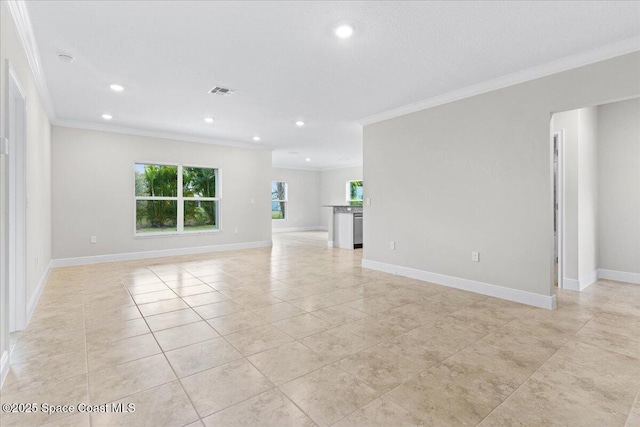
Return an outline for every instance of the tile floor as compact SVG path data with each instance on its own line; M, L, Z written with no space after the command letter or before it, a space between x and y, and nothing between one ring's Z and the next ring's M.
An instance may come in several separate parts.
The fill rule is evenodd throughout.
M360 268L361 252L326 248L326 233L275 234L274 248L54 269L28 329L17 336L10 372L1 393L2 403L101 404L112 402L136 405L134 413L1 414L1 426L236 426L330 426L476 425L487 426L640 426L640 286L601 280L582 293L558 292L559 309L549 311Z

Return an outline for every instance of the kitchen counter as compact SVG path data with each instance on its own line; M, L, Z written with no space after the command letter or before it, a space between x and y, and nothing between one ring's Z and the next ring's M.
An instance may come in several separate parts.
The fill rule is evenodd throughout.
M355 249L362 248L362 232L363 210L363 206L339 205L326 205L322 207L328 207L333 209L333 214L330 218L328 228L329 235L328 240L328 246L351 250Z

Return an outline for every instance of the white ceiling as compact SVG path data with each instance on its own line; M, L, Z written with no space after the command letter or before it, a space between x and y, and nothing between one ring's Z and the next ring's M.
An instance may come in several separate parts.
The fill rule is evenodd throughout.
M273 164L280 167L328 168L362 163L362 120L384 112L634 37L640 36L640 2L589 1L585 2L556 1L436 2L331 2L93 1L30 1L26 2L57 121L91 127L104 125L103 112L114 115L109 126L229 143L240 143L273 149ZM356 31L349 40L337 39L332 30L341 23L350 23ZM207 93L215 84L237 90L230 98ZM58 60L58 53L69 53L77 59L71 64ZM126 91L117 94L108 89L111 83L122 83ZM298 129L293 122L303 119L308 125ZM202 121L207 115L216 118L212 125ZM251 140L255 134L262 138L257 144Z

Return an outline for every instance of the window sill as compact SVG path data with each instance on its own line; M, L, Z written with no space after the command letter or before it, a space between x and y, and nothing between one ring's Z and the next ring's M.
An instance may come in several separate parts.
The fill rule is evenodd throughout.
M195 235L207 235L220 233L221 232L220 228L215 230L199 231L173 232L157 233L134 234L134 239L151 239L155 238L176 237L181 237Z

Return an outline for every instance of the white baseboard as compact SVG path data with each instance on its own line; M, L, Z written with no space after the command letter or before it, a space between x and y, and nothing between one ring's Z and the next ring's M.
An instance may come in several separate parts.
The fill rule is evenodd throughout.
M594 270L594 271L585 276L581 277L580 280L580 289L581 291L597 281L598 279L598 270Z
M533 306L548 309L556 309L556 295L547 296L485 283L416 269L364 259L362 262L362 267L429 282L454 288L473 292Z
M27 307L26 322L27 327L34 312L40 297L48 279L50 271L53 267L53 259L48 264L46 269L43 274L34 292L29 301Z
M562 284L562 288L565 290L578 291L578 293L581 289L580 288L580 281L575 279L563 278Z
M579 292L585 289L589 286L597 281L598 277L598 271L594 269L594 271L582 277L578 280L575 279L563 278L563 289L568 290L575 291Z
M309 226L307 227L301 227L279 228L272 228L272 233L298 232L305 231L327 231L328 229L327 227L319 226Z
M328 241L327 246L330 247L334 247L334 241Z
M57 259L53 259L51 266L56 267L72 266L103 263L164 257L175 256L197 254L213 252L259 248L272 246L272 241L256 241L254 242L238 243L196 247L183 248L159 250L114 254Z
M0 359L0 390L8 374L9 370L9 355L8 351L4 351L1 356Z
M636 284L640 284L640 273L635 273L604 269L598 269L598 278L618 281Z

